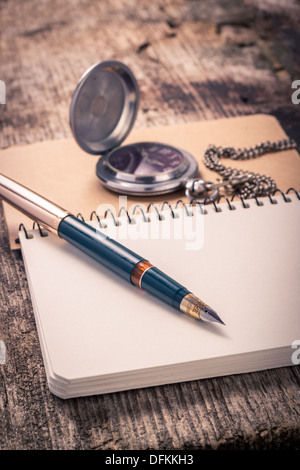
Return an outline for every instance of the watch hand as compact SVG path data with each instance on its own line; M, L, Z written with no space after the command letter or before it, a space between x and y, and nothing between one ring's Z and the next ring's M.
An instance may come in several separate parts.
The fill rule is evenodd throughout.
M151 160L150 164L151 162L152 164L164 167L165 165L165 164L158 160Z

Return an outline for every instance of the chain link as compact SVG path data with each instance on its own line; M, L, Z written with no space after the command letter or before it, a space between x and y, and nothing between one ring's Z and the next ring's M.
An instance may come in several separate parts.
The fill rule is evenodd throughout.
M207 168L220 174L225 180L233 178L245 178L247 180L238 185L235 190L241 197L245 198L261 196L267 193L271 194L275 192L276 188L276 183L271 177L243 170L227 167L220 162L220 158L228 158L234 160L246 160L256 158L265 154L273 152L283 151L296 148L296 142L292 139L287 138L276 142L267 141L253 147L241 149L235 149L231 147L225 148L212 146L207 149L204 155L204 163Z

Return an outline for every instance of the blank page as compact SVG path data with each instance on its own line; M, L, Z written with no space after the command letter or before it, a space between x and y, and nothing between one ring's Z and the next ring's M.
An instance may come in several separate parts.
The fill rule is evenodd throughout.
M132 286L80 251L51 234L42 238L37 231L32 231L33 239L27 239L22 231L20 238L44 358L53 388L70 389L74 395L92 392L101 393L100 378L105 379L103 392L212 376L244 372L292 364L292 342L300 337L299 313L300 309L299 292L300 259L299 252L299 217L300 201L292 193L286 203L281 195L273 198L277 203L273 204L265 197L261 206L254 200L247 201L248 208L244 208L239 200L234 201L235 210L229 210L227 203L219 204L221 211L217 213L213 205L206 207L206 215L189 217L184 210L177 210L174 220L166 210L164 220L159 221L154 211L148 224L140 217L125 231L126 218L122 219L120 227L112 225L102 231L115 237L122 235L120 242L145 258L182 284L216 310L226 325L198 321L174 310L146 293ZM150 240L146 238L145 227L156 227ZM171 233L163 232L165 226ZM181 229L182 237L177 239Z

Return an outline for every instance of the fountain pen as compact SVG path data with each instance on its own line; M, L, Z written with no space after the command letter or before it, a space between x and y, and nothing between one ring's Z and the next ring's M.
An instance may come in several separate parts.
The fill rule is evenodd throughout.
M99 262L107 268L122 277L131 284L148 292L157 298L176 309L198 320L217 322L224 324L216 312L187 289L146 260L113 239L108 237L104 233L81 220L52 202L5 176L0 174L0 197L5 201L45 228L76 247Z

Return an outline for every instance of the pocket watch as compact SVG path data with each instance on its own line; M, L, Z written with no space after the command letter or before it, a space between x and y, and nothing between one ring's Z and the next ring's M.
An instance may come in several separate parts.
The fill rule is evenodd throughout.
M223 187L227 194L237 194L245 198L259 196L276 191L276 183L271 177L242 170L229 168L220 163L220 158L225 158L245 160L258 157L266 153L286 150L296 148L296 142L292 139L287 138L277 142L264 142L253 147L244 149L224 148L212 146L205 151L203 162L205 166L220 175L223 179L215 182L207 182L195 177L198 171L198 165L194 157L185 150L161 142L139 142L127 145L121 145L131 131L136 118L140 97L138 84L131 70L124 64L118 61L112 60L92 65L81 77L72 97L70 109L70 125L75 139L82 149L91 154L100 155L96 167L96 175L104 186L108 189L121 194L143 196L169 193L184 188L186 197L204 204L208 200L213 201L219 197L219 188Z
M101 155L96 165L96 175L104 186L108 189L121 194L144 196L149 194L156 195L168 193L185 187L187 181L195 176L198 170L198 165L194 157L185 150L161 142L140 142L127 145L121 145L132 128L137 114L140 97L138 84L131 70L124 64L118 61L110 60L93 65L82 76L73 94L70 109L70 125L75 139L82 149L91 154Z

